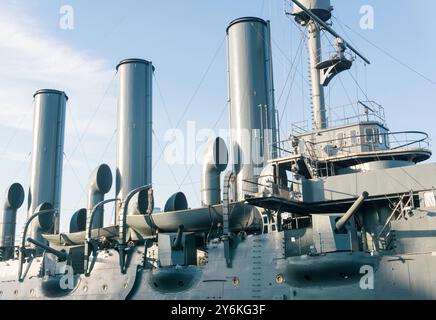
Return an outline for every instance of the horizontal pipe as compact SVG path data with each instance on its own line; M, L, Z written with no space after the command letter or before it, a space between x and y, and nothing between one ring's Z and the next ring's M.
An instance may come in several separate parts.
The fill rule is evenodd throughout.
M157 212L150 216L146 215L138 216L127 216L127 223L131 228L135 230L140 234L153 237L155 230L165 233L173 233L177 232L180 225L184 225L184 232L208 232L215 231L223 225L223 207L221 203L220 205L170 212ZM229 209L230 214L229 219L230 231L235 232L242 230L251 230L260 228L260 214L259 209L253 206L240 203L231 203Z

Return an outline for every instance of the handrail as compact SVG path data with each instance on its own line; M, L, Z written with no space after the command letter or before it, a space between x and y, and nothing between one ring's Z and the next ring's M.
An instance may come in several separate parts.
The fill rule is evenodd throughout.
M31 222L36 218L43 214L51 213L55 213L59 210L55 209L49 209L45 210L41 210L33 214L27 221L24 228L23 233L20 249L19 247L19 255L18 276L18 281L22 282L23 281L22 276L22 267L24 263L24 258L23 254L24 254L27 236L28 229L30 225Z
M131 199L137 194L142 191L151 189L153 185L147 185L145 186L139 187L131 191L127 196L123 204L122 212L122 216L119 221L119 255L120 261L119 259L121 271L124 275L126 272L126 262L125 258L126 240L126 222L127 212ZM149 206L151 205L149 202Z
M96 204L93 208L90 215L87 217L86 230L85 246L84 251L84 266L85 276L89 276L90 272L88 271L89 267L89 245L91 240L92 234L92 227L93 221L98 209L102 206L108 203L120 201L119 199L115 198L114 199L110 199L102 201Z
M412 191L408 194L406 193L401 196L398 202L394 208L391 214L384 225L379 233L378 232L377 239L380 239L388 225L390 224L392 219L398 211L398 210L401 206L405 206L407 207L413 200L413 193ZM404 205L403 201L406 196L410 197Z
M419 148L426 149L430 149L430 143L431 141L429 136L426 132L418 131L400 131L396 132L392 132L378 133L374 132L371 134L364 134L353 136L345 135L341 138L337 138L315 142L303 140L305 143L313 148L315 153L319 151L317 146L329 143L335 143L340 145L340 149L347 152L349 152L345 150L361 146L366 146L370 144L373 146L378 145L386 147L386 150L399 150L414 145L418 145ZM283 145L292 141L290 140L284 140L272 144L273 146L278 145ZM280 147L274 147L280 150L293 155L295 154L293 151L284 149ZM351 139L361 139L360 143L350 143L346 144L343 142L351 141ZM367 142L363 140L368 137L372 137L373 142ZM383 143L380 143L379 138L384 136ZM416 137L407 137L411 135L419 135ZM401 135L405 136L401 138L396 138Z
M332 127L344 125L351 125L355 119L359 122L377 121L386 127L385 110L381 105L374 101L365 101L359 100L354 102L341 105L335 106L329 108L328 127ZM311 132L310 125L310 120L304 120L291 123L291 131L295 134L302 134Z

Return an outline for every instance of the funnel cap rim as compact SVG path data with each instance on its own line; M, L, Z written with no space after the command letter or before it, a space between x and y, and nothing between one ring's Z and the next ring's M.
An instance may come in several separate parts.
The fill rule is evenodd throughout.
M245 16L247 17L242 17L235 19L229 23L228 28L227 26L226 32L228 33L230 28L234 25L241 22L246 22L250 21L259 22L265 25L267 25L267 21L261 18L252 16Z
M65 97L67 101L69 98L65 92L60 90L52 89L39 89L41 90L37 90L33 96L33 98L40 94L54 94L66 96Z
M137 63L142 64L151 65L153 69L153 71L155 71L155 67L154 67L152 62L144 59L134 58L128 58L130 59L125 59L119 62L117 66L116 67L117 72L119 68L119 67L124 64L133 63Z

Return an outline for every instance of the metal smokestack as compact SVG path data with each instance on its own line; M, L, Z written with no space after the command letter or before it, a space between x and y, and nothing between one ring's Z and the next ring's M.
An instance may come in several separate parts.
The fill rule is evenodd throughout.
M9 187L5 194L4 200L4 204L3 209L0 214L0 261L6 261L12 259L14 255L15 240L16 228L16 215L17 211L23 203L24 199L24 192L23 188L20 184L16 183Z
M151 62L145 60L135 59L122 60L117 67L120 77L120 89L118 107L118 133L116 187L117 198L124 201L129 193L139 187L151 184L152 180L152 81L154 68ZM148 196L148 192L141 192L130 203L129 214L146 214Z
M267 160L275 156L273 145L277 140L277 130L275 114L270 31L269 23L261 19L252 17L246 17L232 21L227 29L228 39L228 68L231 136L231 147L232 161L234 165L234 171L237 176L236 185L238 200L243 200L246 193L252 193L257 192L257 183L259 175Z
M64 92L55 90L38 90L34 95L35 103L35 110L33 136L33 143L31 173L31 181L28 200L28 218L35 213L36 209L42 204L47 203L57 210L56 215L51 214L43 215L36 219L32 222L31 231L31 237L39 241L43 241L41 233L59 233L59 214L61 191L63 159L64 145L65 123L66 103L68 98Z

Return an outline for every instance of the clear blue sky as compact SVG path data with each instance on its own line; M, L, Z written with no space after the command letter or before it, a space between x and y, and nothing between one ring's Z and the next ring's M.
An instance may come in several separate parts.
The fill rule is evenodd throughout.
M271 20L274 43L273 48L275 75L276 101L282 90L300 39L299 29L283 13L286 2L279 0L220 0L153 1L135 0L116 1L90 0L49 1L39 0L2 0L0 6L0 188L4 190L12 182L20 182L27 190L30 178L29 167L33 110L32 95L39 88L52 87L65 90L71 98L68 106L64 169L62 203L62 230L66 231L72 212L86 205L85 191L89 174L99 163L105 162L115 168L115 144L117 81L114 68L121 59L135 57L152 60L156 68L156 77L161 95L155 83L154 98L154 156L156 160L165 144L164 133L180 121L182 130L186 129L187 121L195 121L197 129L216 127L216 131L228 128L225 29L230 21L241 16L257 16ZM434 58L436 39L433 31L436 27L434 16L436 4L433 0L362 1L332 0L335 7L334 15L355 31L383 48L436 82L436 64ZM353 74L367 90L368 96L384 106L391 131L410 130L423 130L436 137L435 120L436 87L366 43L354 33L346 29L345 38L351 40L373 63L365 69L361 62L357 62ZM200 200L200 166L169 165L159 160L154 171L156 203L161 208L169 196L180 189L186 193L191 207L199 206ZM307 76L306 54L298 62L298 70L281 124L282 132L288 134L291 122L301 120L309 116L308 89L301 75ZM332 87L331 105L340 105L362 97L350 77L345 74L342 79L346 90L337 81ZM67 4L75 8L75 29L66 31L59 28L59 8ZM375 30L361 30L359 26L361 5L371 4L375 10ZM289 82L277 107L282 114L289 89ZM20 224L26 214L24 205L19 214ZM334 26L340 34L345 34L334 19ZM107 212L106 219L112 219L112 212ZM92 117L97 109L98 117Z

